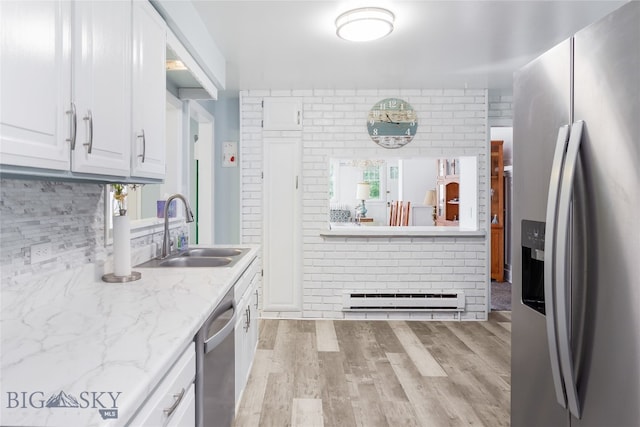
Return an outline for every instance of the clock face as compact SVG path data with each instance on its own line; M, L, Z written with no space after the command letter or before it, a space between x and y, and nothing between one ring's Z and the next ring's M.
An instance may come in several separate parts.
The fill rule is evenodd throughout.
M417 131L417 116L411 105L401 99L393 98L389 98L380 101L373 106L368 115L367 122L368 133L373 141L382 147L392 149L401 147L412 141Z

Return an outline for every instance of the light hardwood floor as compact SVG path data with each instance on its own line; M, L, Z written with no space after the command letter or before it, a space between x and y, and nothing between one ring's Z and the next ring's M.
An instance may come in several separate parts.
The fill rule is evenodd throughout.
M258 348L253 367L234 423L235 427L275 426L334 426L338 427L361 426L369 427L382 426L508 426L510 410L510 312L492 312L488 322L353 321L339 320L261 320Z

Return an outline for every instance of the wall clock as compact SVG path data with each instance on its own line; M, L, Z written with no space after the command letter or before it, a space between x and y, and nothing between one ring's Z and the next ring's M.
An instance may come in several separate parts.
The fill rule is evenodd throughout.
M416 113L409 103L403 100L395 98L388 98L380 101L373 106L369 112L367 120L367 127L369 135L373 141L382 147L392 149L399 148L412 141L416 133L418 125Z

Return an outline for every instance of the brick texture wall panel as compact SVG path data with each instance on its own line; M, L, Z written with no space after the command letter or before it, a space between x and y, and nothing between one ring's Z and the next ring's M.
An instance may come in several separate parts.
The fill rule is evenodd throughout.
M471 155L478 158L478 191L479 227L484 228L487 224L488 185L487 146L488 91L475 89L345 90L322 89L290 91L251 90L241 92L241 170L243 186L242 202L242 229L243 243L255 243L262 235L262 201L261 184L263 138L297 138L302 145L302 255L302 316L306 318L341 318L354 319L379 318L451 320L459 318L457 313L358 313L342 311L342 295L345 290L463 290L470 293L462 320L486 319L488 272L486 237L445 238L411 237L396 238L340 237L323 239L318 233L327 227L329 203L327 188L329 158L434 157ZM396 152L377 147L367 135L365 122L368 111L375 102L388 97L405 98L418 112L418 133L411 143ZM257 111L262 111L262 99L267 96L295 96L301 98L303 109L303 130L283 132L262 130L253 125ZM246 178L256 176L258 180L249 186ZM271 318L287 313L266 313ZM244 166L249 153L251 168Z

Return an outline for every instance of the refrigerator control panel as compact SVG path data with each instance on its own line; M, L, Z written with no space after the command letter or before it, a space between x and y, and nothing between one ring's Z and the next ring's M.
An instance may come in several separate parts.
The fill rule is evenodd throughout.
M521 242L522 246L538 250L544 250L545 238L545 223L541 222L526 220L522 220L521 233Z

